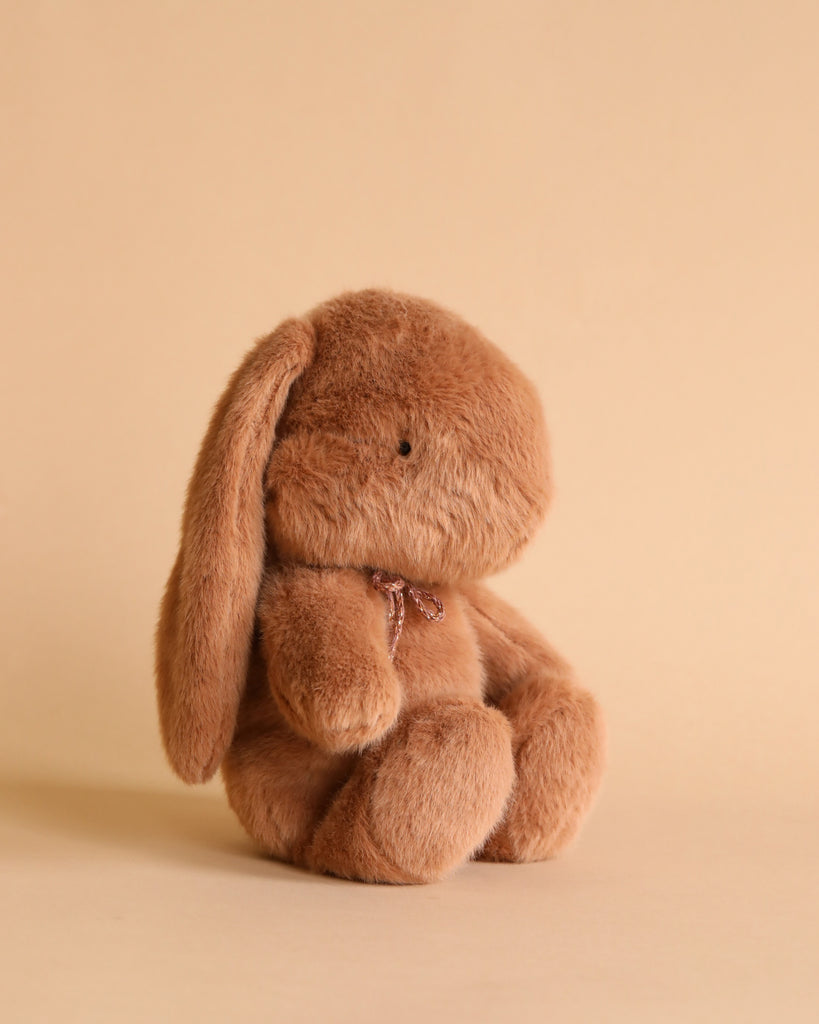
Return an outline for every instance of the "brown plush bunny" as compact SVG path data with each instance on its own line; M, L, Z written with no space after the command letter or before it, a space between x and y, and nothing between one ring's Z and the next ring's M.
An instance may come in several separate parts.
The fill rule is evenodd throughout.
M342 295L299 319L287 320L255 346L234 375L216 408L190 482L179 551L162 604L157 637L157 685L163 740L174 770L189 784L209 779L221 764L230 803L247 831L275 857L351 879L403 883L436 880L469 858L525 862L552 856L574 837L602 777L603 729L594 698L574 684L568 666L520 616L477 581L511 562L544 515L549 495L547 448L539 403L532 385L497 348L453 314L418 298L372 290Z

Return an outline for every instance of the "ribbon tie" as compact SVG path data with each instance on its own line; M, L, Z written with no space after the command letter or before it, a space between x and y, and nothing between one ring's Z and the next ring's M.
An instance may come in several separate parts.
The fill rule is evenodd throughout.
M388 599L388 615L391 632L389 644L389 659L393 660L396 647L404 625L405 613L404 591L428 621L440 622L445 617L445 610L442 602L432 594L417 587L399 576L377 570L373 572L371 580L373 587L386 595ZM428 605L435 606L432 610Z

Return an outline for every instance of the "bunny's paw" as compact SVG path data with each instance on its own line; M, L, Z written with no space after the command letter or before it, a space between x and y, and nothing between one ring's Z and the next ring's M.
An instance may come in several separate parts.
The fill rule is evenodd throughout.
M362 667L354 678L323 678L310 684L306 680L298 689L291 687L288 693L281 688L273 690L279 706L292 728L328 752L339 753L365 748L386 734L397 720L401 702L400 688L395 677L375 672L368 672Z

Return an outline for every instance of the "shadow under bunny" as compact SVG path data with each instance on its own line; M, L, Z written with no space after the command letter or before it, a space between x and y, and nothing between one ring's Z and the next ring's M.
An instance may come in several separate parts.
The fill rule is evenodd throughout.
M49 851L70 854L85 847L130 854L137 858L180 863L195 867L281 880L333 884L334 880L315 876L291 865L281 863L262 855L241 830L223 801L182 792L177 793L39 779L1 779L0 784L0 821L11 828L10 841L3 844L8 854L29 856L37 847L37 837L45 837Z

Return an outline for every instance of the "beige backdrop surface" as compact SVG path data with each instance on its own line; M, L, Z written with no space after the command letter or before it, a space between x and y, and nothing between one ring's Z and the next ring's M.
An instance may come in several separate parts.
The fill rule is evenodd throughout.
M497 959L458 960L471 926L461 903L434 924L452 937L452 957L421 957L402 929L425 904L319 880L255 861L247 848L208 869L209 886L192 897L207 922L232 892L235 958L245 956L241 932L274 879L287 913L326 931L319 904L356 918L356 899L392 934L404 935L414 983L441 999L441 972L452 972L470 995L443 1005L450 1019L512 1005L521 1020L558 1007L588 1021L594 1000L633 1019L758 1019L788 996L791 1019L809 1019L816 995L808 939L815 898L818 676L819 356L819 12L812 2L281 3L103 2L3 4L3 191L2 555L0 767L7 780L19 914L60 964L53 994L93 991L94 971L60 959L62 930L74 928L81 949L113 949L93 910L100 872L116 893L135 849L160 903L183 886L216 841L243 843L216 797L195 805L166 768L157 739L152 687L152 633L158 599L174 554L184 486L213 401L249 343L281 319L345 288L381 284L430 296L462 312L511 354L539 385L551 427L558 498L539 539L496 584L569 658L606 706L611 736L610 773L593 822L568 860L505 876L475 865L434 893L508 920L508 885L523 940L507 946L503 978L490 973ZM242 989L251 1008L304 1008L354 984L342 954L326 945L279 955L280 986L265 987L244 960ZM207 950L152 977L164 1020L242 1003L234 973L216 985ZM576 939L576 958L540 988L541 954L560 932ZM107 960L109 1010L147 968L139 953L126 962ZM380 1003L337 1002L328 1019L413 1008L389 1006L390 966L380 966ZM693 904L704 910L646 983L641 971ZM550 941L527 915L538 888L561 915ZM51 996L19 984L20 1020L46 1016ZM389 955L371 936L367 917L358 922L356 965ZM128 933L137 950L148 949L164 927L159 910ZM736 953L713 963L696 943L704 930ZM188 948L203 921L179 911L179 948ZM634 904L651 909L633 946L625 938ZM725 823L736 818L731 857L703 884L726 848ZM315 969L337 980L324 994L307 982ZM754 946L738 909L757 905ZM607 927L590 934L588 923L605 904ZM183 836L188 861L164 855ZM704 988L686 988L696 967Z

